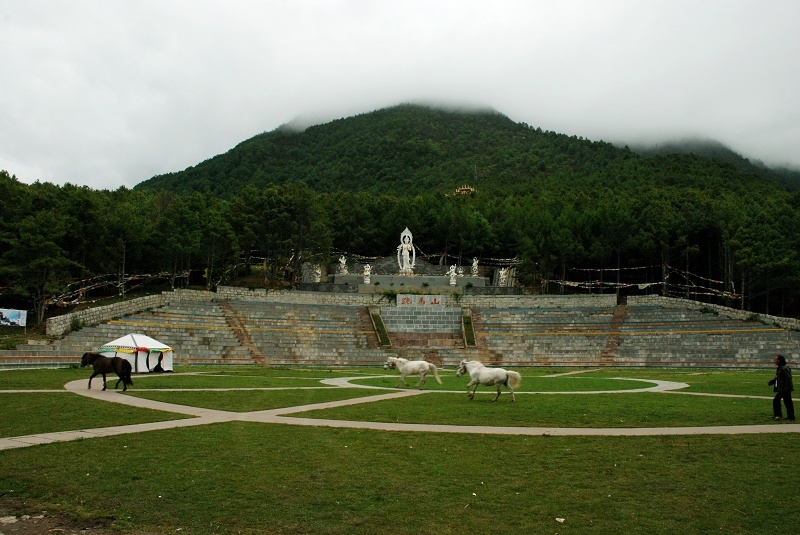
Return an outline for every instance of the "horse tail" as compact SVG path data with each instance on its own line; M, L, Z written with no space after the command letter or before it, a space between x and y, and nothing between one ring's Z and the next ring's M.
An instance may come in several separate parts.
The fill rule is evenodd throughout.
M521 376L518 372L514 371L507 371L508 381L509 386L514 390L518 387L521 382Z
M433 373L435 379L439 384L443 384L438 374L438 372L437 368L434 364L430 363L429 366Z
M122 367L123 383L130 386L133 386L132 377L132 367L129 361L123 359Z

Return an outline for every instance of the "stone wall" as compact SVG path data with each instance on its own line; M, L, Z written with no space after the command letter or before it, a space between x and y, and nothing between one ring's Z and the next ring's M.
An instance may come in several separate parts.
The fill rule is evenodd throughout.
M574 308L615 306L616 296L611 294L574 295L570 296L554 295L475 295L456 292L438 292L431 290L424 293L430 295L440 295L444 301L444 306L453 307L484 308ZM230 300L276 302L303 304L325 304L349 306L395 306L394 299L382 294L366 294L311 292L304 292L293 290L279 290L251 289L235 287L219 287L215 295L217 300Z
M401 307L381 307L381 316L387 331L391 332L422 333L455 332L460 333L462 329L462 308L447 307L403 306Z
M401 291L408 290L423 290L427 289L443 291L449 288L463 290L467 287L483 287L487 285L489 278L468 276L456 277L454 285L450 285L450 277L445 275L420 275L408 276L375 274L371 275L371 284L364 284L364 275L347 274L349 275L337 274L333 276L335 284L345 284L357 286L360 293L374 293L389 290Z
M383 294L342 293L311 291L254 289L220 286L216 292L180 289L83 310L48 319L46 323L46 335L53 337L61 337L70 332L73 326L92 326L118 318L164 306L174 301L254 301L305 304L322 304L348 306L395 306L393 298ZM496 308L562 308L612 306L616 302L613 294L601 295L560 296L550 295L477 295L450 292L440 294L448 307Z
M80 328L86 326L92 326L118 318L163 306L174 300L198 300L209 301L213 299L215 293L203 291L177 289L173 291L146 296L104 306L95 307L46 319L46 335L53 337L60 337L70 332L74 326Z
M456 301L456 306L475 308L578 308L613 307L616 303L616 296L612 294L566 295L471 295L467 294Z
M642 306L657 306L668 308L688 309L698 311L711 311L724 316L742 321L755 321L779 326L786 329L795 330L800 330L800 320L796 319L755 313L723 306L685 299L665 297L657 295L649 295L645 296L630 296L626 299L629 305Z
M48 336L61 337L68 333L73 326L92 326L118 318L164 306L174 301L256 301L276 303L314 304L367 307L372 306L389 307L397 305L392 297L383 294L339 293L311 291L254 289L220 286L216 292L177 289L173 291L79 311L47 319L46 332ZM482 308L574 308L613 307L616 303L615 294L564 295L476 295L453 292L441 292L445 307ZM647 296L631 296L627 298L630 305L684 308L695 310L711 310L724 316L746 321L759 321L763 323L777 325L787 329L800 330L800 320L753 313L722 306L688 300L651 295Z

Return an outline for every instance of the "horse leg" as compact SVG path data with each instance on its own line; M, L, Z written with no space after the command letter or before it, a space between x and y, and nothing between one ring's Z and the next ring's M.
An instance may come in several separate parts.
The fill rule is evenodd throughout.
M513 402L515 401L515 397L513 388L508 384L508 381L505 383L506 389L507 387L511 395L511 402Z
M501 384L496 384L497 396L491 401L495 402L498 400L501 394Z
M414 386L420 388L418 389L422 389L422 388L426 382L426 372L424 372L420 374L420 381Z
M474 397L474 395L478 385L477 381L471 381L467 386L467 391L468 397L471 401ZM474 386L473 390L470 394L470 387L473 387Z
M115 385L114 389L116 390L119 384L119 382L123 381L123 380L122 376L118 373L118 380L115 384ZM124 387L123 391L126 390L127 385L124 382Z
M95 372L90 376L88 384L88 389L91 389L91 383L93 378L98 375L98 372Z
M407 388L408 386L408 384L405 379L405 374L401 374L400 378L395 388L399 388L401 383L402 382Z
M105 391L106 389L106 373L102 373L103 381L103 386L102 390Z

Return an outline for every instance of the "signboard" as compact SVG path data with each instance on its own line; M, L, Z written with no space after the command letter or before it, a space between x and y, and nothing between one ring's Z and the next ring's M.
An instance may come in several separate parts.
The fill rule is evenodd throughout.
M428 295L406 294L397 294L397 302L398 306L444 306L445 298L439 295Z
M4 309L0 309L0 325L7 326L18 326L25 327L27 320L27 311L23 310Z

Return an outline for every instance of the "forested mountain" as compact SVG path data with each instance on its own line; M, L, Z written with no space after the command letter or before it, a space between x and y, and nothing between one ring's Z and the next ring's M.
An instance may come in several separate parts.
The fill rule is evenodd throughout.
M615 175L625 175L642 164L649 168L646 180L662 181L674 171L668 158L644 162L640 155L604 142L595 142L517 123L492 110L452 111L413 105L400 105L299 130L286 126L248 139L227 152L182 171L154 177L138 185L136 189L165 189L178 192L199 191L230 198L249 183L259 188L269 184L292 184L303 182L318 193L342 191L406 196L432 192L445 193L466 182L486 193L517 194L527 192L543 183L570 183L592 178L614 180ZM686 154L709 157L731 165L742 173L760 176L796 186L800 183L800 172L786 176L753 164L717 143L684 142L637 149L645 156ZM688 174L704 175L707 163L695 158L695 163L685 168Z
M645 156L673 154L692 154L709 157L732 165L743 173L755 174L774 181L785 186L794 192L800 190L800 171L780 167L772 168L757 160L753 161L738 154L722 144L712 140L689 139L665 142L653 145L630 145L631 149L638 154Z
M529 292L652 292L715 302L766 313L800 316L800 194L745 168L697 154L657 154L645 157L630 150L517 124L495 111L463 112L402 105L297 131L287 127L256 136L228 151L184 171L152 178L132 190L98 191L72 185L24 184L0 170L0 308L26 303L41 321L49 307L81 303L113 288L120 293L143 281L156 279L183 286L190 284L289 284L300 281L305 263L331 267L342 254L355 264L391 258L405 226L413 232L419 256L443 265L470 265L474 256L487 271L514 265L517 279ZM476 191L458 195L455 188L468 184Z
M611 163L629 158L630 153L603 142L595 143L518 124L494 111L457 112L412 105L401 105L296 131L288 126L253 137L227 152L180 172L157 176L138 185L140 189L162 188L174 191L206 191L229 198L247 184L262 187L268 184L291 184L303 182L317 192L362 191L374 194L413 195L429 192L445 193L467 182L483 191L522 192L543 178L585 176L603 170Z

